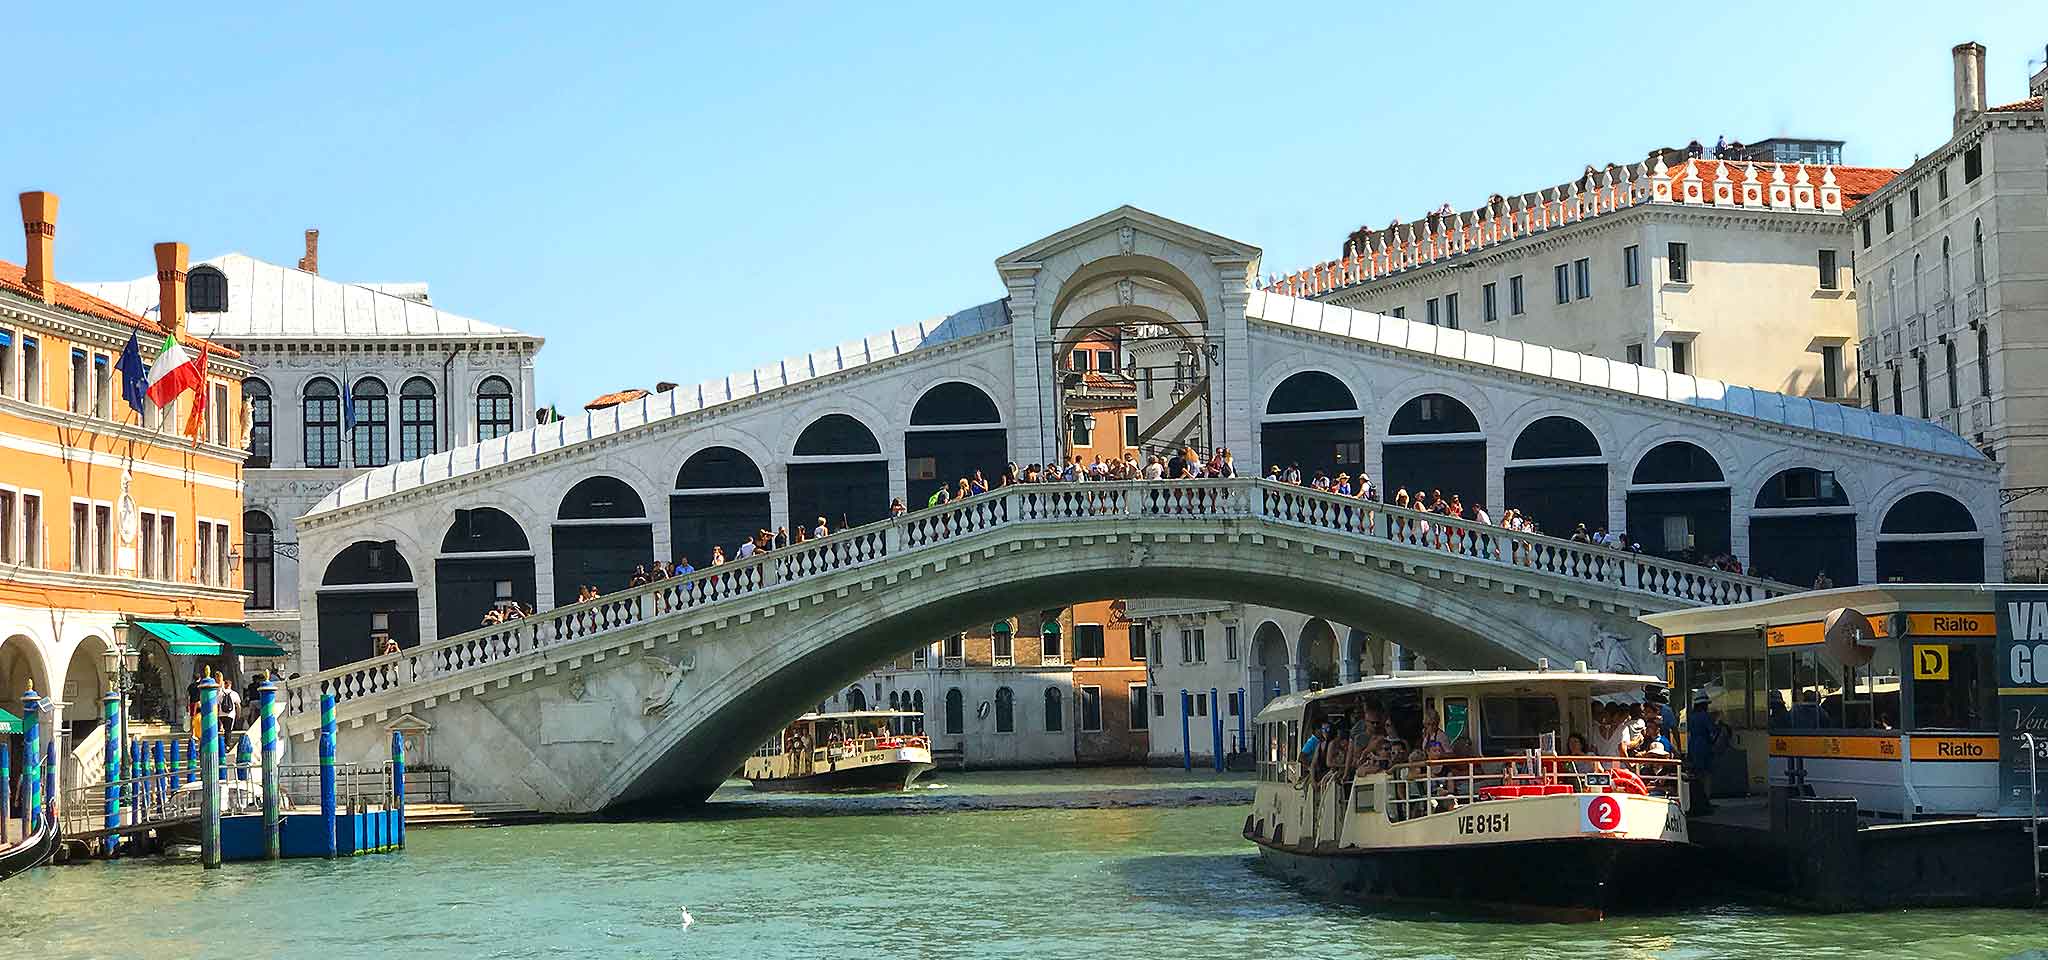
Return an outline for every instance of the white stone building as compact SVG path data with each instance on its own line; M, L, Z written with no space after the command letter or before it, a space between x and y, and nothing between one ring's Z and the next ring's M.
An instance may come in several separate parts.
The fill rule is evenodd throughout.
M1868 408L1933 420L1968 438L2003 466L2006 574L2009 579L2038 583L2048 566L2048 401L2048 278L2048 128L2042 105L2048 67L2032 75L2027 98L1991 107L1986 98L1985 47L1967 42L1953 49L1954 109L1952 135L1848 214L1858 242L1860 369ZM1916 530L1900 529L1879 536L1917 537Z
M306 256L291 268L236 252L194 263L189 272L189 326L194 333L236 349L256 371L243 382L249 435L241 574L248 598L248 625L280 640L302 673L365 656L384 635L412 644L423 627L412 617L412 576L402 556L373 548L355 552L352 573L330 571L311 610L301 590L300 563L326 571L334 557L301 555L296 519L345 480L364 471L470 445L534 425L534 359L543 338L446 312L433 305L425 283L347 283L317 274L317 231L308 231ZM496 530L481 520L462 543L451 536L431 562L444 568L442 606L466 612L465 628L496 598L534 604L531 543L489 542ZM93 295L149 317L156 312L157 280L80 284ZM337 637L324 654L300 648L301 614L331 618ZM457 581L467 590L445 590Z
M1724 162L1659 150L1642 163L1587 170L1578 179L1531 193L1496 195L1475 209L1430 214L1414 222L1353 232L1341 258L1274 281L1273 290L1369 311L1815 399L1854 400L1855 315L1850 232L1840 213L1890 178L1895 171L1827 164Z

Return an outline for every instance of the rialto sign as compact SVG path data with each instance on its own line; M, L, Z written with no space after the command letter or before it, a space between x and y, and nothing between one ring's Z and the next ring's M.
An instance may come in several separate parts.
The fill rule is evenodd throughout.
M2034 734L2039 764L2048 767L2048 590L2002 591L1997 594L1998 636L1998 705L2000 736L2000 812L2017 813L2026 808L2029 773L2028 751L2022 735Z

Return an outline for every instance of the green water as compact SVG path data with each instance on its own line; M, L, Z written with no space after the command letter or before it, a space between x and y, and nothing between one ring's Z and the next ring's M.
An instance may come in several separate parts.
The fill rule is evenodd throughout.
M722 791L707 816L689 821L414 831L405 853L328 863L238 864L203 872L192 861L102 863L34 871L0 886L0 947L25 958L263 958L455 957L932 958L1302 958L1375 956L1600 958L2048 957L2048 912L1978 910L1807 917L1740 908L1570 926L1478 922L1430 915L1393 916L1308 898L1263 874L1239 834L1248 783L1140 770L939 776L940 787L891 798L797 798Z

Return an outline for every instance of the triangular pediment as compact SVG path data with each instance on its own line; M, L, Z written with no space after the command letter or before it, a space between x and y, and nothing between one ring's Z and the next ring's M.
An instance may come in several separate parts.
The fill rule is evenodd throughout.
M1125 205L1021 247L999 258L996 263L999 268L1042 261L1064 250L1127 227L1199 250L1211 256L1258 258L1261 253L1259 248L1170 219L1130 205Z

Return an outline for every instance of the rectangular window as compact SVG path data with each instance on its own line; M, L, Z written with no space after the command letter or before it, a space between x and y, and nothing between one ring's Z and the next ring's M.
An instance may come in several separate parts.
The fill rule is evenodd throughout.
M998 630L993 632L991 639L992 662L994 666L1009 666L1014 664L1014 642L1013 633L1008 630Z
M1064 662L1061 635L1055 630L1041 632L1042 653L1041 660L1043 665L1056 665Z
M932 480L937 478L936 457L914 457L907 459L906 472L908 478L914 480Z
M1832 291L1840 288L1839 270L1836 251L1831 249L1818 250L1819 289Z
M964 634L956 633L946 637L942 644L942 656L943 666L950 667L958 667L963 665L964 659Z
M89 374L87 354L83 349L74 348L71 352L69 412L84 414L89 410L90 394Z
M1930 416L1930 402L1927 386L1927 362L1924 354L1916 358L1916 377L1919 415L1922 419Z
M110 360L106 355L94 355L93 360L93 390L92 411L95 416L102 419L112 419L112 390Z
M1959 407L1959 387L1956 374L1957 360L1957 351L1952 339L1944 343L1946 366L1946 376L1948 395L1948 404L1951 409Z
M1102 728L1101 699L1101 688L1097 686L1081 686L1077 688L1080 705L1081 723L1080 729L1085 732L1099 732Z
M1966 150L1963 163L1964 171L1963 176L1966 184L1975 182L1981 175L1982 170L1981 143Z
M1883 208L1884 228L1887 237L1895 232L1894 207L1893 202L1887 201Z
M40 350L37 338L30 336L23 336L21 348L21 376L22 388L21 399L27 403L39 404L43 402Z
M197 552L196 577L196 583L212 584L212 523L201 520L196 522L195 548Z
M1140 445L1139 423L1136 415L1126 415L1122 417L1124 443L1126 447L1135 448Z
M1094 418L1092 414L1078 413L1071 416L1071 442L1073 446L1092 446L1092 435L1094 424Z
M1135 662L1143 662L1147 660L1147 655L1145 637L1145 631L1142 627L1133 625L1126 628L1127 635L1128 657Z
M1182 663L1193 663L1193 653L1192 628L1184 627L1180 631L1180 650Z
M1871 412L1880 412L1880 387L1878 375L1874 373L1869 373L1864 378L1866 394Z
M1515 275L1509 278L1509 297L1510 315L1520 316L1525 313L1524 279L1522 275Z
M1454 292L1444 295L1444 323L1449 329L1459 329L1458 294Z
M1559 264L1554 267L1555 302L1560 305L1567 304L1570 298L1570 264Z
M1207 717L1209 713L1209 696L1205 693L1198 693L1193 695L1193 699L1195 711L1195 715L1199 717Z
M1626 287L1634 287L1639 286L1641 281L1640 264L1640 251L1638 245L1628 245L1623 252L1624 282Z
M1573 265L1574 291L1576 299L1585 299L1590 297L1590 258L1578 258Z
M1116 369L1114 353L1109 350L1097 350L1095 353L1096 371L1102 373L1114 373Z
M1148 686L1144 684L1131 684L1128 689L1129 730L1144 730L1149 728L1150 715L1147 708L1148 700Z
M1831 398L1840 397L1841 375L1841 347L1837 345L1823 345L1820 351L1821 359L1824 396Z
M924 669L928 666L930 644L921 644L912 650L911 663L913 669Z
M214 384L212 390L212 398L207 412L213 441L216 445L227 446L230 440L229 433L230 421L228 401L229 392L226 384Z
M1993 643L1973 642L1947 644L1948 677L1944 680L1915 679L1913 683L1914 730L1988 731L1997 729L1999 722L1995 704L1999 671L1994 667Z
M1196 626L1193 630L1193 663L1206 663L1206 639L1205 628Z
M15 552L17 515L16 496L15 492L10 490L0 490L0 564L14 564L16 560Z
M1667 265L1671 282L1680 283L1689 283L1688 245L1683 242L1672 242L1667 245Z
M1071 355L1069 365L1072 370L1084 372L1090 370L1090 352L1086 350L1074 350Z
M1945 164L1937 172L1938 200L1946 200L1949 196L1949 190L1946 166Z
M1629 344L1626 348L1626 359L1628 363L1632 365L1641 366L1643 362L1643 346L1640 344Z
M1980 392L1980 397L1988 397L1991 392L1991 372L1989 364L1989 355L1988 324L1981 324L1977 330L1978 366L1979 370Z
M1671 369L1673 373L1682 374L1691 374L1690 341L1674 341L1671 346Z
M1092 659L1099 660L1105 658L1105 630L1102 624L1080 623L1074 625L1073 634L1075 659Z
M1438 298L1428 298L1425 303L1425 322L1431 325L1441 325L1441 320L1439 302Z
M1497 283L1487 283L1482 286L1482 317L1485 322L1497 322L1499 318L1498 307L1498 296Z
M1161 717L1165 717L1164 708L1164 694L1152 693L1153 711L1154 716Z
M112 574L114 564L112 507L107 504L95 504L93 510L94 572L103 575Z
M1909 215L1913 218L1917 218L1921 212L1919 191L1917 185L1909 190Z
M1667 553L1677 551L1690 550L1696 547L1695 534L1692 515L1667 515L1662 518L1664 548Z
M13 332L0 327L0 396L13 397L16 393Z
M45 557L43 546L43 522L41 514L42 500L39 495L24 493L21 495L23 525L22 548L19 561L25 566L40 567L44 565Z
M71 547L71 560L70 569L75 572L89 572L91 568L91 532L90 505L83 502L74 502L72 506Z
M1225 660L1231 662L1239 661L1240 656L1239 651L1238 628L1236 624L1226 624L1224 628L1225 650Z
M139 527L140 547L138 561L138 575L143 579L159 579L157 567L157 515L149 511L142 511L139 516Z
M1903 372L1895 367L1893 371L1892 390L1893 410L1894 414L1903 415L1902 387L1903 383Z
M1864 217L1859 221L1860 239L1862 248L1867 249L1872 245L1872 234L1870 218Z
M1227 695L1228 715L1234 717L1243 714L1243 693L1239 691L1230 691Z
M1398 306L1393 308L1391 315L1396 318L1400 318L1405 319L1406 315L1404 306Z

